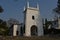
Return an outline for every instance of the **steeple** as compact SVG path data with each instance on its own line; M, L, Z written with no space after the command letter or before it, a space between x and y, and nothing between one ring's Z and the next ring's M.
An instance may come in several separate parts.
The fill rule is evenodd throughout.
M24 12L25 10L25 5L24 7Z
M28 0L27 0L26 7L26 9L24 6L24 11L25 9L24 14L24 23L25 27L24 25L25 29L25 35L23 36L43 36L43 27L42 22L39 11L39 7L38 2L36 6L37 7L31 7L29 4ZM34 1L33 0L33 2L34 2ZM39 20L40 20L40 21L39 22ZM40 23L40 24L39 25L39 23ZM33 28L34 28L34 29L33 30Z
M37 8L39 11L39 6L37 2Z
M29 8L29 2L27 0L27 8Z
M24 12L28 7L30 9L39 10L39 6L38 1L36 7L30 7L30 4L28 0L27 0L26 5L26 7L24 7Z

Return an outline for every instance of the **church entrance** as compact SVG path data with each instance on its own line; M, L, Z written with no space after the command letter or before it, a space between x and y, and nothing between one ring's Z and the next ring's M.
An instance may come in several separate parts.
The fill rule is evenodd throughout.
M34 24L31 28L31 36L37 36L38 35L37 28Z

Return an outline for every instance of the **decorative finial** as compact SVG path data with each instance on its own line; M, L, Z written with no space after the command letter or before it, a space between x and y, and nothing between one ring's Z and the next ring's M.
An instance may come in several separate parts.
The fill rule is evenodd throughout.
M27 0L27 8L29 8L29 2Z
M39 11L39 6L37 2L37 8Z
M24 12L25 10L25 5L24 7Z

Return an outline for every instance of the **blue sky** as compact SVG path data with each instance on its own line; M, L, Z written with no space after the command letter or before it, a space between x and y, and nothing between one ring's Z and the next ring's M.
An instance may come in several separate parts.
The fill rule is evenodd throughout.
M26 7L26 2L28 1L24 0L0 0L0 5L3 7L4 11L4 12L0 14L0 18L4 20L8 20L9 18L13 18L19 20L17 21L23 22L23 17L24 19L23 13L24 15L23 10L25 5ZM57 5L57 0L27 0L30 2L30 6L35 7L38 1L40 8L40 13L42 18L46 18L50 19L53 18L54 12L53 14L52 9L54 9Z

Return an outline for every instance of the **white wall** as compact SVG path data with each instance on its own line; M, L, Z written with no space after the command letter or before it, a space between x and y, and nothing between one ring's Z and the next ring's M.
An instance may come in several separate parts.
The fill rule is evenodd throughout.
M18 25L14 25L13 28L13 36L17 36L16 32L17 32Z
M26 14L26 18L25 29L26 29L25 32L25 36L31 36L31 30L30 32L31 26L36 25L38 28L38 36L39 36L43 35L43 30L42 21L38 21L38 18L40 20L38 17L39 13L39 9L38 11L35 7L35 9L33 8L27 8ZM32 16L36 17L35 18L33 21ZM38 23L39 22L41 23Z

